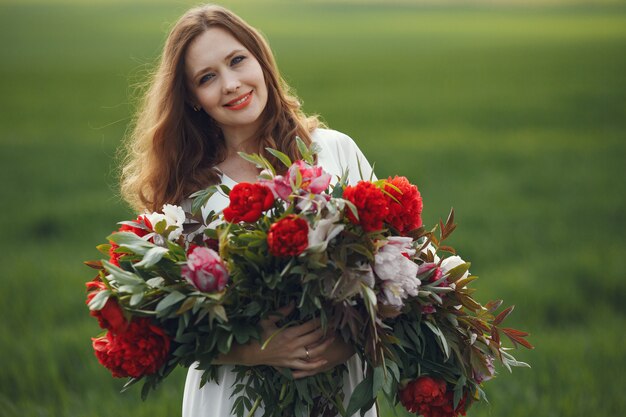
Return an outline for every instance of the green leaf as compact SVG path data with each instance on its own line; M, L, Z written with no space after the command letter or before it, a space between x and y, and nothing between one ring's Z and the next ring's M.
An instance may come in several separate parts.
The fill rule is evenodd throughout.
M155 277L147 280L146 283L149 287L154 288L156 288L161 286L165 283L164 278L160 277Z
M169 294L158 303L155 309L158 314L162 312L169 307L184 299L186 296L178 291L174 291Z
M374 368L373 376L372 391L372 396L376 397L378 393L382 387L385 382L386 378L391 378L391 375L386 375L386 370L381 366L377 366L379 367Z
M164 255L168 253L168 249L160 246L155 246L148 250L143 257L141 261L135 264L135 267L140 268L148 268L156 264L162 259Z
M93 311L102 309L108 300L112 293L110 290L101 290L91 300L88 305L89 309Z
M220 187L218 188L222 191L221 192L227 196L229 196L231 189L227 186L222 184L218 186Z
M308 148L304 142L300 137L296 136L296 143L299 151L302 157L302 159L312 164L311 159L311 153Z
M107 261L103 261L103 265L106 271L110 273L112 277L118 284L123 285L145 285L145 281L136 275L127 271L123 270Z
M249 162L254 163L257 168L269 170L274 175L276 174L274 167L270 164L268 160L262 156L257 154L247 154L243 152L238 152L238 155Z
M383 385L383 392L385 393L385 397L391 396L395 397L397 389L397 384L400 380L400 373L398 365L392 360L386 357L385 361L385 365L387 369L387 377Z
M377 304L377 301L375 292L364 283L361 283L361 286L364 297L369 303L374 309Z
M137 292L132 295L130 299L130 306L134 307L135 306L139 304L142 300L144 296L144 293L142 292Z
M431 331L436 335L439 342L440 346L444 352L446 360L449 358L450 354L450 349L447 342L445 337L439 328L430 322L428 321L424 321L424 322Z
M334 198L342 198L344 189L340 186L340 183L338 183L334 185L332 189L331 196Z
M457 381L454 388L453 403L453 407L456 409L458 406L460 401L463 396L463 389L465 385L466 381L466 377L462 374L459 379Z
M356 206L351 202L348 200L343 200L350 210L358 222L359 219L358 210Z
M248 303L245 308L243 312L243 314L249 317L253 317L257 315L261 310L261 306L257 301L253 301L249 303Z
M231 333L226 337L223 336L218 339L218 348L219 352L223 354L227 354L230 350L232 345L233 338L233 334Z
M470 275L465 278L463 278L459 279L456 283L456 288L459 289L466 287L468 284L477 279L478 279L478 276L474 275Z
M294 409L295 417L310 417L308 408L302 401L296 400L295 406Z
M189 197L193 199L192 206L191 210L193 215L196 216L201 213L201 209L205 206L208 200L217 192L218 188L215 186L211 186L206 189L198 191L194 193Z
M153 224L153 230L157 233L161 235L164 235L167 227L167 221L164 219L155 224L154 226Z
M289 157L285 154L279 151L269 147L264 148L271 154L281 161L287 168L291 167L292 163Z
M385 395L381 396L384 398L387 405L387 409L391 410L393 413L393 417L398 417L398 413L397 411L394 402L395 394L394 392L392 396L390 393L385 393ZM379 401L378 407L380 410L380 403Z
M228 318L225 310L223 306L221 305L214 305L211 310L210 312L211 316L215 316L219 318L224 322L228 322Z
M373 261L374 259L374 255L368 248L363 245L355 243L351 244L349 244L345 246L362 255Z
M350 398L346 413L348 416L352 416L354 414L369 402L372 398L372 390L373 384L372 377L372 373L369 373L356 387L353 392Z
M121 247L125 248L137 254L142 255L146 253L149 249L155 246L154 244L147 241L141 238L135 234L131 232L115 232L107 237L107 239L113 241ZM163 220L157 224L165 225L165 221Z
M400 371L398 365L393 361L387 358L386 362L387 368L392 372L394 377L396 381L400 382Z
M176 312L177 315L180 315L191 309L195 304L199 297L195 297L191 296L193 297L188 297L182 304Z
M297 172L296 173L295 184L292 185L292 187L296 190L300 189L303 180L302 173L299 169L295 171Z
M472 263L466 262L455 267L450 270L447 275L447 278L449 282L455 282L463 276L469 269Z
M363 180L364 180L364 178L362 170L360 158L359 159L358 154L356 158L357 160L357 166L359 174L360 179Z
M106 256L109 256L109 251L111 247L111 245L109 244L102 244L97 246L96 245L96 249Z

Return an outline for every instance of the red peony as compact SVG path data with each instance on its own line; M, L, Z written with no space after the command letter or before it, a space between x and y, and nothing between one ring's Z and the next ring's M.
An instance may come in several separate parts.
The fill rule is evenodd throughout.
M408 384L404 389L400 390L399 395L401 403L411 412L426 417L455 417L460 414L465 416L465 398L462 399L455 410L453 406L453 392L447 390L445 381L427 376L422 376Z
M294 215L289 215L273 224L270 228L267 239L270 253L275 256L280 257L285 257L296 256L302 253L308 246L308 235L309 229L308 224L305 220Z
M388 195L385 195L389 208L389 212L385 220L390 225L397 230L401 235L405 235L409 232L422 226L422 220L421 215L423 207L422 199L417 187L409 182L406 177L395 176L392 180L390 176L386 182L396 187L399 191L389 186L385 185L385 191L395 198L396 201Z
M274 197L271 191L268 187L259 184L247 183L239 183L233 187L229 195L230 203L228 207L224 209L223 213L226 221L235 223L242 222L253 222L257 220L261 217L262 212L271 208L274 202Z
M344 191L343 198L353 203L357 209L359 219L358 221L350 209L346 209L348 217L353 223L361 225L366 232L377 231L383 229L383 221L388 214L389 210L387 202L381 190L372 183L367 181L361 181L355 186L347 186Z
M152 228L152 226L149 221L145 216L137 216L136 223L145 227L135 227L131 225L126 224L122 224L118 231L119 232L131 232L136 234L137 236L142 237L148 234ZM110 247L109 252L110 258L109 262L119 267L119 259L125 254L115 251L120 247L114 242L110 240Z
M126 331L115 334L109 331L105 336L92 339L93 348L96 356L101 364L111 371L113 377L131 377L136 378L155 373L165 362L170 346L170 339L159 327L152 325L149 318L136 318L131 322Z
M122 310L115 299L109 298L102 309L98 310L91 310L90 315L97 318L100 328L111 330L114 334L125 330L128 324L123 314ZM87 296L86 304L88 304L96 295L99 291L106 289L106 286L100 281L95 280L85 283L89 292Z

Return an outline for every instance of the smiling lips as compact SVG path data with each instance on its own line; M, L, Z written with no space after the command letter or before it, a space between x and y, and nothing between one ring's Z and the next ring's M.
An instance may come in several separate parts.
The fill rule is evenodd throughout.
M250 104L252 97L252 95L253 91L251 91L230 101L223 106L231 110L240 110L246 107Z

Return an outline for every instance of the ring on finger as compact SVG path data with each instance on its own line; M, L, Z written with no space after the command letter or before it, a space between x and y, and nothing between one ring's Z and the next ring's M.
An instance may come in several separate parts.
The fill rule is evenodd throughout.
M306 360L309 361L310 361L311 357L310 358L310 353L307 347L308 346L304 346L306 356Z

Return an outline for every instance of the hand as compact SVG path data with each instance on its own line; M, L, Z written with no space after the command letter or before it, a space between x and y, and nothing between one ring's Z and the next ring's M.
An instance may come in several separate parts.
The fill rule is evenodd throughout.
M277 310L280 314L261 321L262 335L263 342L271 338L265 349L261 349L262 344L257 341L252 341L244 345L233 344L229 353L221 356L213 363L220 364L238 364L248 366L264 365L290 368L296 371L306 371L316 373L321 372L329 361L323 356L325 352L334 341L334 336L325 338L319 319L314 319L300 325L286 328L280 328L275 325L280 319L290 314L296 306L292 304Z
M295 379L303 378L308 376L312 376L320 372L323 372L333 368L338 365L343 364L355 354L355 350L353 346L344 341L341 336L333 337L334 340L331 345L322 352L320 358L325 360L326 363L319 368L311 370L299 370L292 372ZM311 353L317 347L313 346L308 348Z

